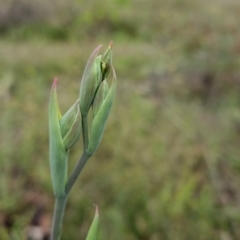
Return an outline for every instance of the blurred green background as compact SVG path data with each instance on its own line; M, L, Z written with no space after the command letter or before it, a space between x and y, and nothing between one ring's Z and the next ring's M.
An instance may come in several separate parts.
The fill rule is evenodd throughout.
M50 224L54 201L50 177L48 153L48 106L49 94L54 75L59 78L58 93L61 109L64 113L78 96L81 77L87 60L94 48L100 44L106 49L112 39L114 43L114 64L118 78L117 97L102 142L96 154L88 163L70 195L64 220L62 240L85 238L94 214L93 204L98 204L100 209L100 224L98 240L110 239L119 240L240 240L240 52L240 0L107 0L103 1L91 0L0 0L0 194L0 240L25 239L30 225L39 225L47 234ZM71 169L81 154L82 142L72 149L69 164Z

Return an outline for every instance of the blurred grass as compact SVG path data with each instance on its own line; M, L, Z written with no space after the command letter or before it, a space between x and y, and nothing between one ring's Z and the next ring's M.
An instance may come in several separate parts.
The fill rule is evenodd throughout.
M54 1L45 6L45 0L38 6L39 11L31 7L34 18L26 18L25 9L20 18L7 18L8 11L2 13L5 25L0 24L0 101L1 113L0 130L1 134L0 145L0 236L4 239L25 239L26 228L38 207L43 207L47 214L52 214L53 200L48 161L48 140L47 115L49 92L54 75L59 78L58 93L61 108L64 113L78 96L81 75L89 55L97 45L103 44L106 48L110 41L114 40L114 63L118 77L118 89L117 98L101 145L95 156L89 162L70 196L64 222L62 239L84 239L94 213L93 202L100 205L100 222L99 239L154 240L162 239L237 240L240 236L240 194L239 190L240 154L240 124L239 94L240 86L240 42L239 23L240 3L236 0L191 1L187 0L155 1L143 1L105 0L104 2L90 1ZM82 146L80 142L71 152L70 166L73 167L80 154ZM2 9L7 9L6 1L1 1ZM48 15L44 10L47 5Z

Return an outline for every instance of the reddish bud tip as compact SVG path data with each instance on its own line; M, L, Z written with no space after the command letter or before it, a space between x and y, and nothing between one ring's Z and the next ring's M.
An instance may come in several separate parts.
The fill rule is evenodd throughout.
M54 77L54 79L53 83L52 88L56 88L57 83L58 79L57 77Z

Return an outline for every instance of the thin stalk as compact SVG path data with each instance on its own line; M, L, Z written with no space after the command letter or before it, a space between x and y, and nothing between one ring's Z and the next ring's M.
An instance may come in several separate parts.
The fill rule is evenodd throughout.
M60 240L62 225L66 204L69 193L81 172L83 168L87 161L91 156L92 155L88 154L86 150L88 145L88 125L87 116L83 116L82 118L83 138L84 146L84 150L81 156L74 169L70 175L65 187L65 195L61 197L57 197L55 201L54 215L52 225L51 240Z
M83 168L87 161L91 156L90 154L89 154L85 151L84 151L81 156L74 169L70 175L68 180L66 184L65 190L65 194L68 195L74 184L76 180L80 174Z
M82 125L83 139L84 151L86 151L88 146L89 139L88 138L88 121L87 116L82 116Z
M62 223L65 210L67 199L67 195L66 195L62 197L57 197L55 200L55 204L54 213L51 236L51 240L60 240L61 231L62 227Z
M51 240L60 240L62 226L63 218L66 206L66 204L69 193L81 172L88 159L92 156L85 151L84 151L74 169L71 173L65 188L65 195L61 197L56 197L55 202L54 215L52 223L52 225Z

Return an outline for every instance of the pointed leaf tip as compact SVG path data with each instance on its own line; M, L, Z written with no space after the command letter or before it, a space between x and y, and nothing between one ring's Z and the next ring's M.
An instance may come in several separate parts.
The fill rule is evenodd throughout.
M109 45L112 50L113 47L113 41L111 41Z
M95 215L99 215L99 209L97 204L94 204L95 208Z
M95 205L96 209L95 215L89 230L87 235L86 240L96 240L97 238L98 227L99 221L98 207L99 206Z

